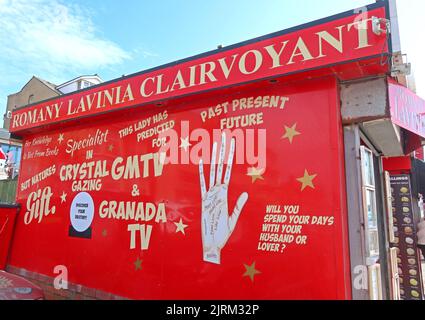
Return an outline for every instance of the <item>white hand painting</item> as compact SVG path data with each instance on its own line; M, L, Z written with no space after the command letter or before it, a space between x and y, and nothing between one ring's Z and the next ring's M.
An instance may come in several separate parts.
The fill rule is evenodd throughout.
M204 261L220 264L220 258L221 250L226 244L229 238L234 230L241 212L248 199L248 194L245 192L240 195L238 199L231 215L229 215L228 206L228 190L232 167L235 150L235 139L231 140L230 148L224 180L222 182L222 176L226 146L226 135L223 133L217 168L216 173L216 161L217 143L213 144L210 174L209 188L207 191L205 180L202 159L199 164L199 168L202 202L202 219L201 217L202 229L203 257Z

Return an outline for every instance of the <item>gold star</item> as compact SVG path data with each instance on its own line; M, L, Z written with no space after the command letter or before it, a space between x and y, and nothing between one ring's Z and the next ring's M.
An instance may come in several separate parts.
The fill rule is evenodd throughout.
M300 178L297 178L297 182L298 181L302 183L301 191L303 191L306 187L310 187L314 189L315 187L313 183L313 179L318 175L316 174L309 175L308 171L306 170L305 169L304 176Z
M64 135L62 132L60 135L59 133L59 138L57 140L59 143L60 145L64 139Z
M248 171L247 175L251 177L252 179L252 183L253 183L258 179L264 180L264 178L262 176L264 169L260 169L253 167L252 167L248 169Z
M296 131L296 127L297 123L296 123L291 127L289 127L285 126L285 134L280 138L283 139L288 138L289 142L292 144L293 138L296 136L301 134L300 132Z
M253 262L252 265L248 266L249 265L244 264L244 266L246 270L244 274L243 273L243 277L246 276L247 276L252 280L250 281L254 282L254 276L261 273L260 271L255 269L255 263L257 262Z
M106 237L107 235L107 230L105 229L103 229L102 234L103 237Z
M140 257L137 257L137 259L134 263L136 272L138 270L142 270L142 265L141 267L142 262L143 261L138 258Z
M180 148L182 148L187 152L188 147L192 145L193 144L189 143L189 137L185 137L187 138L180 138L181 141Z
M66 201L66 197L67 195L64 191L60 197L61 199L61 203L67 202Z
M188 225L183 224L182 219L181 217L180 220L178 223L176 222L173 223L177 226L176 233L179 232L183 233L185 236L185 232L184 230Z
M111 146L110 144L108 148L109 152L112 152L114 147L112 143Z

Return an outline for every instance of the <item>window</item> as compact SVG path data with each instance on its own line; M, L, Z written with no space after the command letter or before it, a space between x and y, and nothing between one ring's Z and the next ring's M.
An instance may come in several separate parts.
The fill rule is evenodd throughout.
M377 218L376 195L375 181L374 174L373 155L372 151L363 146L361 148L361 159L362 181L363 204L364 214L366 243L367 257L375 257L379 256L378 220Z
M375 185L374 180L373 158L373 155L371 151L365 148L364 148L363 152L364 158L364 180L366 185L373 186Z
M33 103L34 99L34 94L31 94L28 99L28 104L29 104Z
M366 203L367 217L368 227L371 228L377 228L377 219L375 207L376 207L375 201L374 196L375 198L375 192L372 190L367 188L366 191Z
M370 288L369 291L369 295L371 300L382 300L382 288L381 271L380 264L375 264L373 265L368 267L369 280L369 284Z
M82 80L80 83L80 89L83 89L91 86L92 84L90 82Z

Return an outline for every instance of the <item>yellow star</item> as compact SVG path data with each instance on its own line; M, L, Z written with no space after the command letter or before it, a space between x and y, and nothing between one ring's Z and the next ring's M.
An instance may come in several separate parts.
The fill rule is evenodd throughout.
M255 269L255 263L257 262L254 262L249 266L245 264L244 265L244 266L246 270L244 274L243 273L243 277L246 276L247 276L252 280L250 281L254 282L254 276L261 273L260 271Z
M296 123L291 127L289 127L285 126L285 134L280 138L283 139L288 138L289 142L292 144L293 138L296 136L301 134L300 132L296 131L296 127L297 123Z
M248 171L247 175L251 177L252 179L252 183L253 183L258 179L264 180L264 178L262 176L264 169L260 169L253 167L252 167L248 169Z
M183 233L185 236L185 232L184 230L188 225L183 224L182 219L181 217L180 220L178 223L176 222L173 223L177 226L176 233L179 232Z
M138 258L140 257L137 257L137 259L134 263L136 272L138 270L142 270L142 265L141 267L142 262L143 261Z
M60 145L64 139L64 135L62 132L60 135L59 133L59 138L57 140L59 143Z
M185 137L187 138L180 138L181 141L180 148L182 148L187 152L188 147L192 145L193 144L189 143L189 137Z
M60 197L61 199L61 203L67 202L66 201L66 197L67 195L64 191Z
M111 146L110 144L108 148L109 152L112 152L114 147L112 143Z
M300 178L297 178L297 182L298 181L302 183L301 191L303 191L306 187L310 187L314 189L315 187L313 183L313 179L318 175L316 174L309 175L308 171L306 170L305 169L304 176Z

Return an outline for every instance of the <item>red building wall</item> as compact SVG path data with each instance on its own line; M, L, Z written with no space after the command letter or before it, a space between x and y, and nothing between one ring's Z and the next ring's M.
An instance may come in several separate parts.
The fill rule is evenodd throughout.
M177 103L115 112L101 119L89 118L66 128L43 132L25 137L18 200L23 206L18 218L9 264L13 270L23 269L53 277L55 266L66 266L70 283L78 284L129 298L150 299L350 299L350 289L341 126L336 81L330 78L282 85L265 82ZM235 146L235 157L228 185L209 190L211 146L215 140L220 145L220 133L213 135L213 130L240 117L247 116L252 120L249 126L239 128L242 134ZM76 226L90 220L90 203L79 215L72 203L79 192L74 186L95 187L100 185L100 189L87 191L93 201L93 221L83 235L71 230L72 219L80 220ZM161 164L157 161L162 148L152 142L160 135L149 136L150 128L172 126L175 131L168 130L167 145L174 145L178 155L178 164ZM144 209L144 217L139 211L139 219L122 219L129 209L115 211L108 216L104 208L113 206L128 202ZM203 147L204 173L208 195L201 197L199 161L195 155ZM210 254L222 246L219 264ZM251 141L255 145L254 155L259 155L258 159L249 159ZM263 97L273 97L279 101L273 108ZM96 144L89 147L80 141L93 137ZM238 200L239 219L231 215ZM156 212L154 219L146 221L152 207ZM230 152L230 139L228 134L225 159ZM244 100L247 107L252 96L252 108L240 107ZM74 142L81 147L71 152ZM132 162L134 171L129 171L128 161ZM271 240L280 237L283 242ZM141 242L142 231L145 241Z

